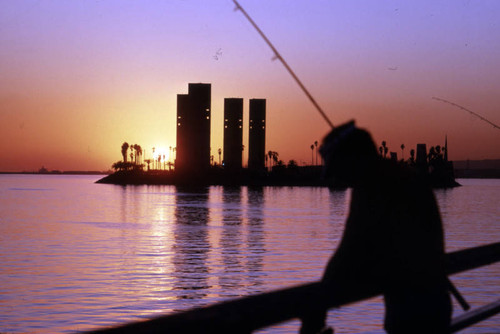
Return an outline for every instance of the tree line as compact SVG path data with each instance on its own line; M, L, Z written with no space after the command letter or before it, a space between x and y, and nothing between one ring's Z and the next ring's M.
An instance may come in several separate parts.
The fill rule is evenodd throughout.
M124 142L121 147L121 153L124 160L113 163L112 168L115 170L125 170L138 169L142 169L144 165L143 162L143 150L141 146L137 144L130 145L126 142ZM128 161L128 157L130 157L130 161Z

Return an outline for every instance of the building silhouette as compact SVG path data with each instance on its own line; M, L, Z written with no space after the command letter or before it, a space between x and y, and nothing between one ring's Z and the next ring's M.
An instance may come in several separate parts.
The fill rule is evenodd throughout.
M266 154L265 150L266 108L266 99L250 99L249 104L249 131L248 164L248 168L251 170L265 170L265 158Z
M233 172L241 170L242 166L243 136L243 98L224 98L224 137L223 141L224 153L224 169Z
M175 167L177 172L185 173L183 172L197 173L205 171L210 167L210 151L211 97L211 84L197 83L189 83L188 88L188 94L181 94L177 95L177 123L176 154Z
M422 169L420 170L426 171L428 166L427 163L427 153L426 144L424 143L419 143L418 145L417 143L416 158L416 164L417 168Z

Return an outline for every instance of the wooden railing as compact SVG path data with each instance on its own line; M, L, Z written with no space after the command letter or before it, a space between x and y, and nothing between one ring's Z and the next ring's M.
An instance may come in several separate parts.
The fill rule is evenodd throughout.
M327 300L320 283L318 282L298 286L219 303L209 306L158 317L150 320L131 323L109 328L100 329L89 333L101 334L126 333L248 333L286 321L294 319L301 319L318 304L326 305L330 308L342 306L379 295L382 291L372 291L359 296L352 296L348 298L333 300ZM473 269L500 261L500 242L492 244L453 252L447 254L447 266L449 275ZM452 321L451 330L455 332L494 315L500 312L500 299L495 302L474 310L466 312Z

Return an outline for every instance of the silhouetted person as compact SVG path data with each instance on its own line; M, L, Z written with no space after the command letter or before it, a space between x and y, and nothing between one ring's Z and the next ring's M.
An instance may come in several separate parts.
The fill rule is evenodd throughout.
M331 176L336 184L352 188L350 210L341 242L327 266L322 280L328 292L328 296L335 299L378 291L383 291L385 305L385 328L388 333L448 333L452 310L444 264L445 255L442 225L438 208L432 190L408 167L381 157L369 133L355 127L354 122L350 122L334 129L324 140L321 152L325 161L327 175ZM326 311L311 317L308 328L303 327L302 332L318 332L325 323Z

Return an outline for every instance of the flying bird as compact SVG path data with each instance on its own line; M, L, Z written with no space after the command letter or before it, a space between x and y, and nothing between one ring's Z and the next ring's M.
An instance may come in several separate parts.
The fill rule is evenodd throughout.
M220 60L218 59L221 58L222 54L222 50L220 47L216 52L214 56L212 57L216 60Z

